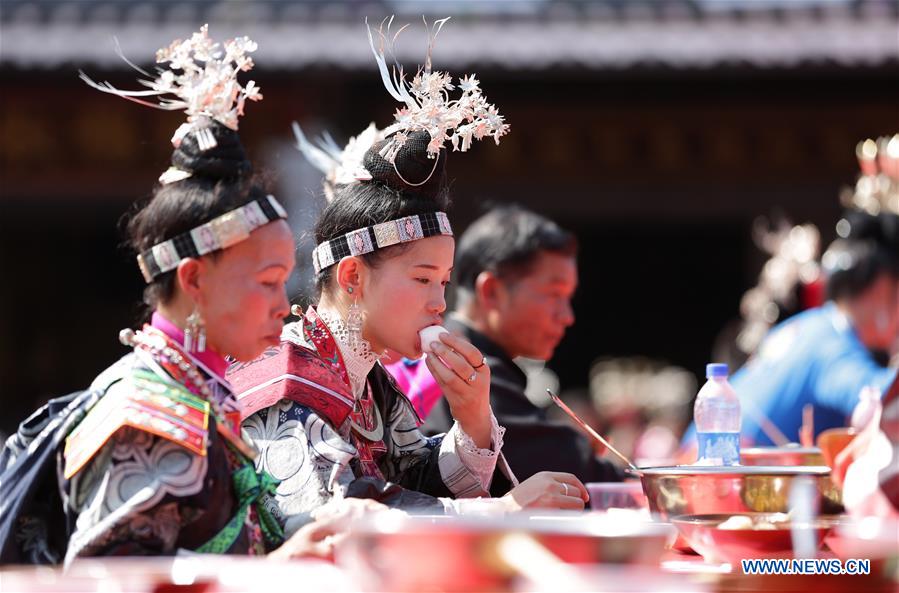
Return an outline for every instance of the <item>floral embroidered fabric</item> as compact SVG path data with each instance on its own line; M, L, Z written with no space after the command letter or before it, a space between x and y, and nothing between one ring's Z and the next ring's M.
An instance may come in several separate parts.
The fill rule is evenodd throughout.
M356 480L364 477L349 415L336 426L327 420L325 408L311 399L305 404L288 398L245 416L242 429L258 450L257 469L265 469L280 481L271 510L278 514L288 536L310 519L310 512L322 505L346 495ZM371 355L364 364L371 371L358 383L370 386L375 400L382 409L384 454L376 460L384 480L417 492L436 497L468 497L487 496L491 479L485 473L494 469L500 456L496 455L502 440L502 431L496 426L492 438L495 451L479 451L469 437L457 426L446 437L425 437L418 428L419 420L408 400L401 393L393 380ZM316 364L355 359L358 355L342 345L347 341L313 333L314 327L304 327L306 320L287 324L282 332L282 349L298 346L316 353L317 359L291 358L290 376L311 378ZM342 324L335 322L333 311L316 311L323 325L334 328L339 336ZM229 373L229 380L234 384L242 383L241 377ZM246 383L240 391L252 390L252 385ZM253 381L267 381L266 376L258 376ZM238 369L235 374L247 373L247 369Z

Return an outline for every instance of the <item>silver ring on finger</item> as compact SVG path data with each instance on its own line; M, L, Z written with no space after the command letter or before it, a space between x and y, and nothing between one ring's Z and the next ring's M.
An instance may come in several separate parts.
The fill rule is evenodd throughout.
M567 496L568 496L569 492L569 487L567 483L562 483L562 484L564 488L564 495Z
M467 378L467 382L470 384L472 384L477 377L477 372L475 371L473 371L471 375Z
M486 362L486 357L482 357L482 358L479 364L478 365L473 367L475 371L485 366Z

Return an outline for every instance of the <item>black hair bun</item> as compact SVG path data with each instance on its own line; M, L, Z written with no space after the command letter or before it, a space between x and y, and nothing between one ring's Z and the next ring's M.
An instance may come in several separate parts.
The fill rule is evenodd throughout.
M899 259L899 215L891 212L882 212L879 216L881 220L881 233L883 240L884 246L888 249Z
M379 153L389 141L389 137L374 144L366 153L363 160L363 165L374 180L403 193L415 194L424 197L435 198L443 188L445 176L446 151L441 149L436 157L429 158L427 148L432 138L427 131L416 131L408 134L408 138L403 146L398 150L394 163L390 163Z
M241 143L238 132L212 119L210 127L197 131L192 131L183 138L179 146L172 155L172 164L177 168L192 173L193 175L216 179L234 178L251 172L252 166ZM197 134L206 133L206 129L210 132L218 144L209 150L201 150Z

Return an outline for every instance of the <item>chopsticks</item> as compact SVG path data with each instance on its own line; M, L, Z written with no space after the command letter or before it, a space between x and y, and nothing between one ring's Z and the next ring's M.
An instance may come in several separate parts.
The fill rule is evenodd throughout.
M545 389L551 397L554 403L558 406L584 430L591 436L603 445L625 463L634 471L640 471L634 464L587 424L557 396L549 389Z
M802 423L799 433L800 445L804 447L810 447L814 446L814 405L810 403L803 406L802 415Z
M741 398L741 405L744 411L754 419L764 433L776 446L781 447L789 445L791 441L777 427L752 401L747 398Z

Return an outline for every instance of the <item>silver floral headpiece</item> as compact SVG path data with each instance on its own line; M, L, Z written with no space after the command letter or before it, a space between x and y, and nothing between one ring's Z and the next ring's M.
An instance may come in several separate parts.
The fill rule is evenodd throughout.
M854 188L845 190L841 196L841 201L845 207L861 210L875 216L884 211L899 215L899 133L894 135L881 137L876 140L867 139L859 143L856 148L856 154L860 165L861 173Z
M821 271L818 259L820 252L820 233L814 224L793 225L784 218L771 222L761 217L753 224L753 236L755 244L771 256L762 268L757 285L744 293L740 303L743 325L736 339L736 346L746 354L753 354L780 314L780 308L794 309L799 305L793 292L798 284L812 284L820 278Z
M311 164L325 175L323 184L327 201L332 201L336 187L360 181L370 180L372 176L363 165L363 158L372 145L383 137L381 131L377 129L374 123L370 123L368 127L355 137L351 137L345 147L341 149L328 132L324 132L318 139L312 141L308 140L298 123L294 122L292 127L297 143L297 147Z
M257 44L244 35L220 44L209 38L207 24L186 40L175 40L168 47L157 50L156 59L157 64L167 64L167 68L158 68L156 77L130 62L117 46L118 55L134 69L151 79L138 80L150 90L130 91L115 88L109 82L97 83L81 71L79 77L96 90L116 95L146 106L169 111L183 110L187 115L187 121L178 128L172 138L172 144L177 148L188 133L196 132L198 144L203 151L214 148L218 143L209 129L210 120L215 120L233 130L238 130L238 118L243 115L246 100L258 101L263 98L259 88L252 79L243 87L237 80L238 73L251 70L255 64L249 54L257 49ZM160 177L161 182L168 183L189 177L189 172L171 168ZM142 97L159 97L158 102L147 101Z
M394 58L392 67L387 66L387 54L393 55L393 45L405 26L391 36L390 31L393 17L382 22L376 33L379 41L377 46L370 26L368 29L370 44L378 65L384 85L393 98L406 105L396 111L394 124L383 131L388 141L379 153L387 162L394 163L397 153L407 140L411 132L426 131L431 139L427 149L429 158L435 158L448 140L455 151L468 151L472 141L492 136L497 144L510 128L495 106L487 102L480 89L480 83L473 74L459 79L458 86L462 93L460 97L451 100L448 93L455 89L450 74L431 70L431 53L436 37L449 17L435 21L430 27L425 19L429 41L425 64L408 84L402 67Z

